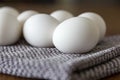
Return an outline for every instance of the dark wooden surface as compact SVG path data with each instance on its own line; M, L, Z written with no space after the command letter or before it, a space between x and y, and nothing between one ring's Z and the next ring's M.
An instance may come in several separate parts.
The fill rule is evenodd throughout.
M48 14L55 10L62 9L67 10L74 14L76 16L82 13L83 12L87 12L92 11L100 14L105 19L107 26L107 31L106 36L116 35L120 34L120 5L101 5L89 4L91 5L86 4L76 5L60 4L48 4L32 3L11 3L13 2L9 3L1 3L0 1L0 6L11 6L16 8L21 12L25 10L29 10L31 9L39 11L41 13L46 13ZM17 77L4 74L0 74L0 80L38 80L36 79L30 79ZM112 75L108 77L103 79L104 80L120 80L120 73L117 74L113 75Z

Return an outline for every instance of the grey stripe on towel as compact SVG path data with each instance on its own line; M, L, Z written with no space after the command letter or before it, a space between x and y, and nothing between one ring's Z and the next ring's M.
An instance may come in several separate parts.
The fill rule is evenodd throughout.
M36 48L29 45L23 40L21 40L17 43L15 45L5 46L0 46L0 73L8 74L22 77L35 78L41 79L56 80L93 80L100 79L105 77L119 72L120 70L120 36L118 35L116 36L106 37L103 41L96 46L93 50L87 53L83 54L66 54L61 52L55 48Z

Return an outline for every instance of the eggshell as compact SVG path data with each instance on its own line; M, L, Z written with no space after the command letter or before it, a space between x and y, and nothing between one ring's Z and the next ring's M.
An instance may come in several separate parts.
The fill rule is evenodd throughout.
M74 17L72 16L74 15L69 12L64 10L59 10L52 12L50 15L58 20L58 21L63 22L64 20Z
M79 17L83 17L91 19L97 26L95 26L99 28L100 35L99 33L99 42L104 38L106 31L106 24L104 20L99 14L91 12L87 12L80 14Z
M0 13L0 20L1 18L0 23L0 45L7 45L15 43L17 40L18 42L19 37L20 39L21 32L21 28L18 26L20 26L19 22L18 22L16 17L10 14L4 13L5 14Z
M33 10L27 10L23 12L18 16L17 20L18 18L18 20L21 24L23 27L23 25L27 19L34 15L38 14L38 12Z
M53 34L53 42L56 48L61 51L65 53L82 53L87 52L94 48L96 45L98 41L99 37L98 27L97 29L93 22L89 19L81 17L75 17L67 20L66 20L60 24L58 25Z
M52 38L53 32L55 28L59 23L59 21L58 21L54 18L46 14L39 14L35 15L31 17L25 22L23 30L23 34L26 41L33 46L40 47L53 47Z
M19 13L15 8L7 6L3 7L0 8L0 13L6 13L11 14L17 17L19 14Z

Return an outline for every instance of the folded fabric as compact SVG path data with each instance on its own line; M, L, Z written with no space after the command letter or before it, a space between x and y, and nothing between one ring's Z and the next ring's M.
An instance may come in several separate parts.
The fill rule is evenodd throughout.
M107 37L103 40L103 41L98 44L93 50L87 53L81 54L68 54L60 52L60 51L55 48L39 48L33 47L26 43L25 40L21 40L17 43L15 45L5 46L0 46L0 73L2 73L17 76L31 78L45 79L50 80L93 80L100 79L105 77L116 73L120 71L120 35L115 36Z

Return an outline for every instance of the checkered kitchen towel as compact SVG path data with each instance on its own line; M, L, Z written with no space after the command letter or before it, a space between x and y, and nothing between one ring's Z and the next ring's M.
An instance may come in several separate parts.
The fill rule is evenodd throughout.
M0 73L8 74L23 77L34 78L52 80L93 80L100 79L113 74L116 73L120 72L120 35L115 36L107 37L103 40L103 41L96 46L93 50L87 53L83 54L69 54L63 53L58 50L55 48L36 48L29 45L23 40L21 40L17 43L15 45L5 46L0 46Z

